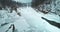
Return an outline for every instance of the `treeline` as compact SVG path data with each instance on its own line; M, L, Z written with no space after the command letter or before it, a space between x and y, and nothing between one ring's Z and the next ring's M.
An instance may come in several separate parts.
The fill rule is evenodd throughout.
M50 4L51 2L51 0L32 0L32 7L36 7L43 4Z

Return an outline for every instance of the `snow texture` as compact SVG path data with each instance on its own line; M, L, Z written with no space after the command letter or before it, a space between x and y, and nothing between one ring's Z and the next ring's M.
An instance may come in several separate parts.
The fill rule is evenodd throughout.
M0 32L4 32L9 28L11 24L14 24L16 29L15 28L15 32L60 32L60 28L58 28L50 24L46 21L41 18L42 17L49 19L47 20L57 21L55 22L60 23L60 16L58 16L60 14L58 12L56 9L57 12L56 12L58 15L54 14L54 13L43 14L42 12L36 12L36 10L31 7L27 7L29 6L25 7L21 7L17 9L19 13L20 11L21 15L22 16L18 16L14 10L13 13L7 13L10 11L6 10L0 10L0 28ZM58 9L60 9L60 6L59 8L60 3L59 6L57 3L59 1L56 0L56 5L55 8L53 4L51 4L52 8L51 12L52 11L55 11L56 7ZM3 26L1 26L1 24L5 24L3 23L9 23ZM11 29L8 30L8 32L12 32L12 26ZM48 7L49 7L49 6L48 5ZM54 8L55 9L53 9L53 8Z

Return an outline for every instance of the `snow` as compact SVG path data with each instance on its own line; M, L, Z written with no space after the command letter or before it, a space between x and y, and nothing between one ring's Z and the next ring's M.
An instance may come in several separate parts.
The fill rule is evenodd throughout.
M50 20L56 21L56 22L60 23L60 19L59 21L60 17L59 16L52 14L44 14L40 12L41 13L35 12L37 11L30 7L20 7L22 8L18 8L18 10L21 14L21 16L18 16L14 10L13 13L8 13L8 11L3 10L2 9L0 13L1 15L0 20L0 24L5 23L11 23L7 25L6 25L2 27L1 25L0 27L0 31L3 32L5 32L11 24L14 24L18 32L32 32L30 31L37 32L60 32L60 29L54 26L49 24L49 23L42 19L40 18L43 17L44 17ZM11 29L7 32L11 32L12 30ZM1 18L2 17L4 18ZM1 21L2 21L2 22L1 23ZM4 30L5 31L3 31L3 30Z
M0 27L0 31L3 32L4 32L8 29L11 24L7 24L9 25L6 25L2 27Z
M60 29L57 28L49 24L45 21L42 19L40 18L43 17L43 14L41 14L37 13L34 9L30 7L25 7L27 8L22 8L20 11L22 16L26 19L27 23L31 25L32 27L36 27L38 29L43 32L43 30L47 30L51 32L54 31L52 32L59 32L60 30ZM49 19L53 19L52 18L54 19L58 18L56 16L56 18L53 17ZM48 18L49 16L48 17L46 16L44 17ZM60 19L58 19L58 20L59 20ZM46 26L45 27L45 25L46 25ZM47 27L48 27L48 28L47 29ZM41 29L40 30L40 28L41 28ZM55 31L55 30L56 30L57 31Z
M32 8L33 7L28 7L29 4L27 4L27 7L22 7L18 8L18 12L22 13L21 14L21 16L17 15L17 14L14 10L13 13L8 13L9 11L9 7L8 10L0 10L0 28L0 32L4 32L9 28L11 24L14 24L16 29L15 28L15 32L60 32L60 28L58 28L50 24L46 21L41 18L42 17L43 17L49 20L56 21L58 23L60 23L60 17L59 16L52 13L44 14L41 12L35 12L37 11ZM59 4L60 0L57 1L57 0L56 1L56 3L49 4L51 5L51 7L48 5L46 5L45 10L47 7L52 9L52 12L56 12L54 11L60 12L56 10L59 9L60 11L60 9L59 5L60 7L60 2ZM14 1L22 3L31 3L33 1L31 0L14 0ZM9 24L2 26L1 25L1 24L5 24L3 23L9 23ZM12 26L11 29L8 30L8 32L12 32ZM56 13L59 14L60 16L60 13ZM53 5L56 4L56 6Z

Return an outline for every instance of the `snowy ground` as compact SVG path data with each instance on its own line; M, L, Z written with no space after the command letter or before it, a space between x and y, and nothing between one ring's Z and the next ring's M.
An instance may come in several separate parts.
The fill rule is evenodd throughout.
M6 12L3 10L0 12L0 14L3 14L1 16L3 16L4 18L2 18L0 17L0 24L7 22L7 23L12 23L15 24L15 26L17 30L17 32L60 32L60 29L56 27L49 24L48 22L46 22L45 20L41 19L41 17L44 17L50 20L53 20L57 22L60 23L60 17L58 15L54 15L54 14L44 14L40 12L39 14L38 12L35 11L33 8L30 7L21 7L21 8L18 8L18 10L21 13L21 16L19 16L16 14L16 12L13 12L13 13L9 13L7 11ZM11 24L6 25L2 27L0 26L1 27L0 29L1 32L7 31L6 30ZM11 32L12 30L11 29L8 32ZM3 21L1 22L1 21ZM3 30L5 30L3 31ZM4 11L4 12L3 11ZM3 15L4 15L4 16Z

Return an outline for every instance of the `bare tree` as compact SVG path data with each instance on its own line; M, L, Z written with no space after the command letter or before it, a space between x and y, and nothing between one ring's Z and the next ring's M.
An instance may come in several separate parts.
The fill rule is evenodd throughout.
M50 0L32 0L32 7L36 7L40 5L45 3L48 4L52 1Z
M11 14L14 9L16 13L20 16L20 15L17 11L17 7L18 9L21 5L22 4L15 1L9 0L0 0L0 6L1 10L2 8L6 9L6 7L11 8L10 11Z

